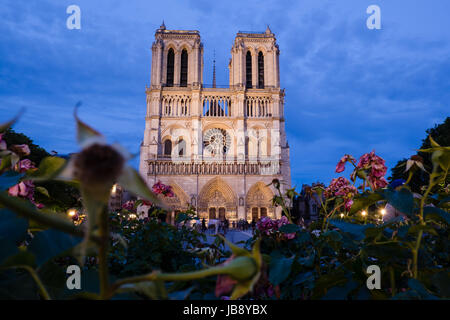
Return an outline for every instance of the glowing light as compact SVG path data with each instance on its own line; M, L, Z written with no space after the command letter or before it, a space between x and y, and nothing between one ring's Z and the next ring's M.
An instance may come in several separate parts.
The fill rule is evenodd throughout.
M116 194L117 188L117 184L114 184L112 188L111 192L113 195Z
M134 219L138 218L137 217L137 215L135 214L131 214L130 213L129 218Z
M367 214L367 212L365 210L361 212L362 217L363 216L366 216Z
M75 216L76 214L76 210L74 209L70 209L68 212L68 216L71 217Z
M381 210L381 215L385 216L384 215L386 214L386 210L384 209Z
M341 212L340 217L343 218L344 216L343 212L342 214Z

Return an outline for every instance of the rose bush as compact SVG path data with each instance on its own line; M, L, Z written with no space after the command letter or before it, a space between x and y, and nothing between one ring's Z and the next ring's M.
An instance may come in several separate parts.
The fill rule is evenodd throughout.
M387 183L385 161L373 151L362 155L358 161L351 155L345 155L336 166L336 173L343 173L348 162L354 167L351 176L334 178L327 187L318 183L307 190L320 202L319 220L297 226L292 221L292 200L298 195L294 188L281 193L281 182L275 179L271 183L277 191L272 204L281 207L282 216L278 219L264 218L257 223L255 234L247 241L244 248L237 247L218 235L213 244L206 245L204 236L180 223L178 228L158 220L157 216L166 210L161 198L174 196L172 188L158 182L149 189L136 171L127 165L128 155L118 146L106 144L102 135L76 118L80 152L67 161L56 157L44 158L35 169L28 158L26 145L9 147L1 135L12 123L0 125L0 238L2 242L0 253L0 297L15 297L32 299L69 298L74 294L65 290L65 266L76 263L83 264L83 278L91 279L76 296L91 299L129 298L174 299L229 299L429 299L450 298L449 271L450 236L448 226L450 222L450 188L446 183L450 166L450 147L439 146L430 136L430 147L419 152L431 154L433 168L429 170L422 169L420 157L412 157L406 166L408 179ZM77 226L69 217L39 207L35 200L36 190L44 194L46 189L38 189L37 184L55 179L75 186L81 190L84 218ZM133 212L139 204L150 207L149 217L142 219L124 219L123 215L107 211L111 189L115 182L136 195L139 200L125 204L123 210ZM381 270L381 289L368 290L366 268L375 263ZM428 174L428 183L420 188L420 194L411 192L409 184L418 172ZM386 222L382 214L387 203L402 213L401 217ZM191 208L176 218L181 222L196 218L196 212Z

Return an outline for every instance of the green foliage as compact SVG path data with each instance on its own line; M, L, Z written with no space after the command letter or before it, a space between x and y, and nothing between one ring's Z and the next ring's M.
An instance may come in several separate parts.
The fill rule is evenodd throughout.
M440 145L445 146L450 146L450 117L447 117L444 122L432 128L426 130L426 137L422 141L420 149L427 149L431 147L431 144L427 136L432 136L435 141ZM421 170L413 176L409 185L412 191L419 192L421 187L427 184L429 178L429 174ZM408 173L405 171L407 159L401 159L392 169L392 173L389 179L391 181L398 179L408 180ZM423 158L425 168L428 172L432 172L432 160L430 154L423 152L416 153ZM450 177L447 176L446 185L450 183Z
M193 270L197 268L196 255L186 250L186 247L194 248L200 244L200 239L191 231L186 228L178 229L171 225L164 223L160 223L155 219L151 219L147 222L135 220L121 220L114 218L113 228L127 243L127 249L121 243L113 244L110 256L111 273L119 277L122 277L148 273L154 270L161 270L165 272L174 272L180 270Z
M193 208L179 214L177 220L179 228L161 222L155 217L165 210L136 171L120 163L119 175L97 180L94 172L93 177L101 192L79 179L79 184L54 184L63 169L70 169L73 164L56 157L41 159L39 169L24 176L7 169L12 166L3 166L0 180L0 299L56 299L74 298L73 292L65 290L65 266L83 261L83 289L74 295L80 299L134 299L139 298L162 299L170 298L199 299L217 298L212 291L230 291L232 298L275 299L448 299L450 294L450 273L449 192L446 184L450 162L450 148L440 146L445 140L429 138L429 146L425 143L421 152L429 156L428 179L415 190L411 185L422 171L410 171L408 182L399 187L365 191L352 197L351 210L342 210L345 201L336 195L324 202L320 192L321 210L319 220L307 226L294 224L287 203L298 194L291 188L282 196L279 181L275 179L272 184L278 191L272 202L281 207L285 216L274 224L267 223L246 242L247 249L239 247L218 236L213 244L207 246L205 236L185 226L189 221L197 218ZM120 181L128 190L153 203L152 212L147 219L124 219L123 213L107 213L107 203L112 181ZM63 188L81 185L88 225L75 226L66 218L61 218L61 208L76 203L58 194L59 188L64 193L77 194L74 190ZM8 196L7 189L25 179L32 179L37 183L36 196L40 202L48 201L46 210L40 210L28 199ZM77 118L79 140L83 153L88 146L94 148L103 138L98 132L84 124ZM381 268L381 289L367 290L367 267L375 264ZM404 215L384 223L380 218L380 210L387 203ZM102 145L98 149L112 153L113 147ZM12 164L12 153L8 153L2 160ZM71 173L70 177L74 183L80 172ZM226 244L232 253L223 251ZM442 130L435 128L432 134ZM93 168L77 168L89 171ZM233 290L227 290L231 282ZM0 125L3 131L6 125Z

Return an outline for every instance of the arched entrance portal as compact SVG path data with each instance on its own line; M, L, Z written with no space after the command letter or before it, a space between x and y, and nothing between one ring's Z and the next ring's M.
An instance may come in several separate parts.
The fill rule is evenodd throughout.
M262 182L257 182L250 188L248 192L246 197L247 213L247 220L255 220L257 221L263 217L275 218L275 209L272 204L273 192Z
M227 183L219 177L217 177L210 180L202 189L199 195L198 208L199 214L201 218L212 219L217 219L222 220L227 219L232 221L237 219L237 199L233 191Z

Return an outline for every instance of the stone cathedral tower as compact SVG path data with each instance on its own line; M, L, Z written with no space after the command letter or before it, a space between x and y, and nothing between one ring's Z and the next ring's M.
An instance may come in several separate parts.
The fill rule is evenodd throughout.
M291 183L289 156L289 147L286 141L284 111L284 89L280 89L279 62L279 50L275 36L267 26L266 32L238 32L232 46L229 67L229 87L219 88L203 84L203 45L198 31L182 30L167 30L164 24L155 32L155 40L152 46L151 85L147 89L147 110L145 130L140 156L140 171L150 186L159 180L173 187L175 197L163 199L174 210L168 220L173 220L176 213L192 205L201 217L234 220L267 217L280 218L282 209L273 207L271 201L275 191L269 184L277 177L282 183L282 190L289 188Z

